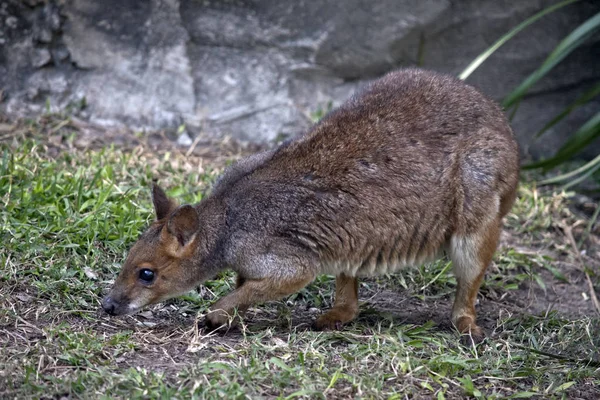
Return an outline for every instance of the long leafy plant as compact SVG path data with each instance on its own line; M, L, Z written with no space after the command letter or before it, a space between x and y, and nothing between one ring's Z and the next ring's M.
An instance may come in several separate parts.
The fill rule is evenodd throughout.
M529 90L533 86L571 53L597 32L600 31L600 13L594 15L577 27L560 42L539 67L526 78L502 100L502 106L513 115ZM524 165L523 168L548 170L563 163L582 151L600 137L600 110L571 135L552 157ZM521 23L503 36L471 62L459 76L460 79L466 79L489 57L504 44L517 34L531 25L546 15L580 0L565 0L544 9ZM566 186L572 186L579 183L600 169L600 154L583 166L573 171L539 182L545 184L569 181ZM542 136L553 126L568 116L576 109L586 104L600 94L600 82L597 82L565 109L546 124L540 131L536 133L536 137Z

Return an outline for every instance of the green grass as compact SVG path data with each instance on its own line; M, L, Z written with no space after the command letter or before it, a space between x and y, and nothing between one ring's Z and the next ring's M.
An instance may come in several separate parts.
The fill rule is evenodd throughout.
M592 249L594 230L584 239L582 217L569 210L567 193L540 192L524 182L517 202L506 223L508 233L481 290L479 316L490 338L479 347L462 347L449 322L449 311L456 283L446 259L394 275L361 281L361 315L341 332L312 332L309 323L332 302L333 278L324 275L292 297L252 309L241 327L224 335L205 334L201 325L206 307L233 287L233 275L228 273L181 298L153 307L140 315L113 319L99 311L99 300L116 275L129 247L152 218L149 191L152 179L159 178L170 194L186 202L200 201L219 171L199 172L193 157L183 162L177 152L124 151L109 147L83 151L71 145L75 132L56 130L63 139L59 147L36 131L48 132L46 126L33 122L0 148L0 398L257 398L461 398L468 396L479 398L597 398L600 394L600 360L598 356L600 323L580 268L587 268L596 283L598 264ZM589 254L581 267L556 226L569 224ZM543 296L567 288L552 305Z

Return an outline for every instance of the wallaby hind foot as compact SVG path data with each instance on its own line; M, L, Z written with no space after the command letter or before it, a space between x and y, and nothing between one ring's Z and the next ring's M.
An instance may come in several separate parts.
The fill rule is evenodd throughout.
M452 322L461 334L470 336L475 343L480 343L486 337L483 331L476 323L475 305L478 292L488 266L491 262L498 242L500 230L500 219L494 219L485 224L475 233L464 235L456 234L451 238L449 252L457 282L457 290L452 312ZM464 339L468 342L469 338Z
M313 329L318 330L340 330L343 325L353 320L358 315L358 278L341 274L336 277L336 292L334 302L334 306L324 314L317 318L313 325Z

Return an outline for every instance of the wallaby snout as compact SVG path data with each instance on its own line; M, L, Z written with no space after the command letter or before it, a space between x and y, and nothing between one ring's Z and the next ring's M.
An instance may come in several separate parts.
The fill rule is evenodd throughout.
M101 305L105 312L113 316L123 314L122 307L121 309L121 304L113 300L113 298L109 296L106 296L102 301Z

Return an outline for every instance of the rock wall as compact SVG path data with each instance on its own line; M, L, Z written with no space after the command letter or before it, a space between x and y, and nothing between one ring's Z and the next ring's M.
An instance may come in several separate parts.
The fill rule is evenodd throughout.
M416 65L454 74L459 73L470 61L508 30L554 1L538 0L170 0L3 0L0 4L0 88L3 94L0 109L10 115L28 115L65 109L104 126L175 130L184 123L192 134L200 132L213 136L229 135L240 140L263 143L298 134L310 125L313 112L344 101L358 86L397 67ZM532 134L600 77L600 36L596 35L533 89L512 122L524 152L537 156L551 154L561 142L600 107L600 99L577 111L565 122L555 127L543 141L532 142ZM500 99L536 68L565 35L600 9L600 2L588 0L576 3L547 16L508 43L467 80L495 99Z

